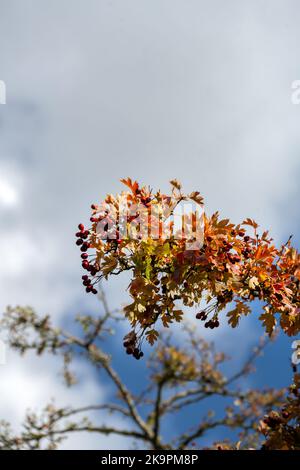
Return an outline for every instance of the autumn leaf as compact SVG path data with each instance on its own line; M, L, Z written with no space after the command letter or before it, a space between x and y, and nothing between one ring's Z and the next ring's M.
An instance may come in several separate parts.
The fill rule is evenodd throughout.
M180 182L176 179L172 179L171 181L170 179L170 184L176 188L178 190L180 190L182 186Z
M258 278L255 276L254 276L249 279L249 284L248 282L250 289L255 289L259 284Z
M254 229L258 228L258 224L253 220L249 218L248 218L244 220L242 224L244 225L248 225L253 227Z
M162 323L164 327L168 328L170 323L172 323L172 318L167 314L163 314L161 318Z
M180 322L182 319L183 315L183 311L181 310L174 310L173 312L173 316L177 322Z
M137 194L136 193L139 188L139 184L135 181L133 182L130 177L119 180L125 185L129 187L133 194Z
M106 258L105 259L101 266L101 269L104 275L105 276L106 276L112 272L117 266L118 265L118 261L116 257L115 256L111 256Z
M264 327L265 327L267 333L270 335L272 334L275 328L276 324L276 319L273 313L271 313L268 307L266 307L264 313L261 314L259 318L262 322Z
M203 205L204 198L203 200L203 198L198 191L193 191L195 192L190 193L189 198L196 202L198 204Z
M155 329L151 329L146 332L146 338L150 345L153 345L157 339L159 335L159 334Z
M229 220L230 219L224 219L220 221L219 220L218 225L217 223L218 228L222 228L226 227L227 224L228 226Z
M251 310L250 309L248 305L241 301L236 301L236 307L232 310L227 313L227 317L229 318L228 323L234 328L238 325L241 315L245 315L249 314Z

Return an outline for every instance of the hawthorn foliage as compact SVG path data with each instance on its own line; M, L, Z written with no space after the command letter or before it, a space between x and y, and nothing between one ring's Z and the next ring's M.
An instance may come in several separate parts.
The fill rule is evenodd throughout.
M198 222L196 213L187 214L181 238L172 229L174 225L173 215L176 208L183 201L192 201L202 208L203 199L198 191L185 195L178 180L172 180L170 194L164 194L160 191L156 192L128 178L121 180L127 189L116 195L109 194L101 203L91 205L91 228L86 228L80 223L76 243L80 246L83 267L89 273L83 276L83 283L88 292L97 293L96 285L103 278L108 278L126 271L132 271L129 289L132 302L124 308L125 315L131 323L132 329L124 339L124 345L128 354L132 354L138 359L142 356L141 345L144 338L152 345L159 336L157 329L158 320L166 327L182 320L184 312L181 306L196 307L204 300L206 307L197 313L196 317L205 322L204 326L210 328L218 327L220 315L226 315L228 322L234 329L242 318L251 312L250 304L257 298L262 302L261 322L266 332L271 336L278 322L285 334L294 335L300 331L300 254L291 244L291 237L284 245L276 247L267 231L260 231L257 223L249 218L236 225L228 219L221 219L216 212L210 216L204 212L202 216L203 228L202 243L192 249L186 247L195 241L195 228ZM121 234L121 223L125 226L121 208L125 197L131 213L125 221L126 235ZM162 229L167 223L170 229L166 238ZM142 226L151 226L151 232L140 231ZM103 229L99 233L99 223ZM153 237L153 228L157 236ZM103 240L103 230L106 236Z

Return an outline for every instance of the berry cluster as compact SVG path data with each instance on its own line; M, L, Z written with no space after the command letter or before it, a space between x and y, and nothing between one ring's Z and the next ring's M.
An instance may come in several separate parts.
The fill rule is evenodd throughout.
M144 353L143 353L138 345L138 339L136 334L132 329L124 338L123 345L126 349L126 353L129 355L133 355L134 358L138 360L143 357Z
M213 329L219 327L219 321L216 317L216 319L212 319L207 322L204 324L205 328L208 328Z
M203 325L207 328L213 329L219 327L220 324L218 318L218 313L224 304L226 304L232 300L233 296L232 292L228 290L224 290L222 294L220 294L216 297L216 301L211 303L207 307L196 314L196 319L207 322ZM210 314L212 314L212 318L206 321Z
M216 315L215 317L215 314L213 318L209 320L204 324L205 328L208 328L213 329L219 326L219 321ZM207 311L209 310L207 309L201 311L196 314L196 319L203 320L201 321L206 321L209 313L211 313Z
M88 271L91 275L82 275L82 282L86 289L86 292L89 293L97 294L97 291L93 285L97 283L98 279L94 279L96 275L99 270L99 266L91 261L88 260L89 256L87 253L88 249L91 248L90 242L86 241L89 235L90 231L86 229L82 223L78 225L79 232L76 233L76 245L80 247L82 261L82 265L83 269Z

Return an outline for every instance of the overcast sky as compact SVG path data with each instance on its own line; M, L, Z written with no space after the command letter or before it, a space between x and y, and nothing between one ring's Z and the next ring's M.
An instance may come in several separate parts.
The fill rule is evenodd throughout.
M271 228L277 241L283 241L293 232L298 243L299 212L300 140L300 106L291 104L292 82L300 78L300 3L296 0L226 0L50 0L0 0L0 79L5 81L7 89L7 105L0 105L0 303L3 310L7 304L30 304L42 313L49 312L59 321L79 307L98 309L97 300L86 299L80 282L81 270L73 235L78 222L88 220L90 203L121 189L119 178L129 176L157 188L165 189L170 178L179 178L187 190L198 190L204 195L207 212L217 210L237 222L246 217L255 218L265 228ZM9 353L8 365L0 367L0 416L16 420L22 416L25 407L43 403L51 393L64 396L52 362L43 380L44 369L31 359L24 363ZM83 402L94 397L96 381L90 376L90 386L70 393L76 402L79 393ZM126 299L126 293L111 287L108 293L114 306ZM244 328L243 344L253 341L253 332L249 322L249 332ZM23 386L25 396L10 392Z

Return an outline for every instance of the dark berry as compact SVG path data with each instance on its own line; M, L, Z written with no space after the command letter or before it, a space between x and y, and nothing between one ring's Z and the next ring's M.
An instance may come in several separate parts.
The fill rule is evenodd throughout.
M78 227L80 231L84 231L84 226L82 223L78 225Z
M140 357L139 349L137 348L135 348L133 352L133 356L137 359L141 358Z
M205 311L201 311L196 314L196 319L204 320L208 317L207 316Z

